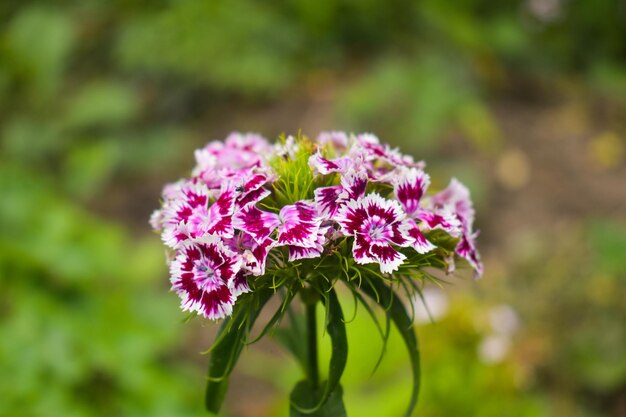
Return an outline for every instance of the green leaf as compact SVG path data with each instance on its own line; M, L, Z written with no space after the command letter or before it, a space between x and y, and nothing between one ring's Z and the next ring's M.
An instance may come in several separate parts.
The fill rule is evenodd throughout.
M297 383L290 396L291 403L290 410L290 417L302 417L306 416L321 417L345 417L347 416L343 401L343 392L340 385L332 392L323 406L313 413L307 414L295 408L293 404L296 403L312 408L319 402L319 397L320 393L308 380L304 380Z
M218 334L216 345L212 348L208 372L208 380L205 397L205 404L208 411L217 414L221 407L228 388L229 377L245 345L248 334L261 310L274 292L268 290L256 294L252 297L240 298L238 302L239 308L232 316L224 321Z
M340 380L346 365L348 351L346 330L342 311L335 290L331 289L327 295L328 311L327 324L326 328L331 340L332 349L330 363L328 380L324 383L324 388L316 404L311 406L312 403L302 403L299 396L292 396L291 406L301 413L307 415L314 415L321 410L327 402L334 391L338 389Z
M381 281L377 280L368 280L369 286L365 285L360 289L384 308L398 330L403 339L408 351L411 363L411 368L413 376L413 385L409 405L406 414L407 417L411 415L417 403L420 384L420 360L418 344L416 335L413 329L411 320L401 300L394 291Z

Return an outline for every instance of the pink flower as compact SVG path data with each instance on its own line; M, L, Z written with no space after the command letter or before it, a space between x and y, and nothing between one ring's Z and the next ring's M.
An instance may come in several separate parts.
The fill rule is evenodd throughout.
M319 213L326 219L332 219L335 215L340 207L348 201L359 198L364 196L368 182L367 174L363 171L358 172L351 170L341 176L340 185L318 188L314 191L315 197L315 203L318 208Z
M234 293L234 280L241 267L242 261L241 257L227 248L217 236L211 235L206 235L199 239L187 241L181 246L176 257L170 265L170 270L172 289L181 297L181 308L185 311L194 311L210 319L219 319L231 314L236 297Z
M264 239L263 241L259 243L250 235L244 232L241 232L232 238L225 241L226 245L233 251L239 254L243 258L242 270L254 276L262 276L265 272L266 259L269 252L275 245L275 241L269 238Z
M483 265L476 247L476 238L479 233L473 231L473 224L475 213L470 197L470 193L468 189L457 180L453 178L447 188L432 197L431 202L436 212L452 213L458 222L460 231L460 241L456 248L456 253L461 257L467 260L469 264L473 267L477 278L483 275Z
M235 202L237 207L244 207L250 204L255 204L271 194L265 186L270 184L274 181L274 177L268 172L264 170L254 169L245 169L235 173L224 180L225 185L223 188L231 191L235 193Z
M344 173L354 168L355 162L352 158L346 156L331 160L327 159L323 157L319 149L315 154L311 155L309 159L309 165L314 172L323 175L327 175L333 173Z
M259 135L250 133L244 134L235 132L230 134L224 142L220 141L213 141L203 148L195 151L195 155L197 164L193 171L193 175L199 178L206 183L209 188L219 188L223 179L241 170L264 166L263 156L271 153L272 148L265 138Z
M195 180L178 182L175 186L167 188L167 195L160 213L153 215L153 226L162 231L162 238L165 244L173 248L177 247L179 243L190 238L199 237L205 233L208 227L208 203L211 193L204 184Z
M251 236L256 242L261 243L266 240L280 223L278 216L274 213L266 212L259 209L253 205L247 205L235 213L233 217L233 223L234 227L245 232Z
M381 272L389 273L395 271L407 257L397 251L394 246L405 247L411 245L411 239L407 234L408 225L401 207L396 201L383 199L380 195L373 193L357 200L351 200L339 210L336 220L342 228L344 233L355 238L353 249L353 255L356 262L362 264L377 262L380 266Z
M225 241L226 245L234 252L240 255L243 263L241 269L234 278L233 289L233 293L235 296L251 291L248 281L248 277L253 276L262 276L265 272L266 261L268 253L275 246L275 241L269 238L260 243L255 240L248 233L241 232L232 238Z
M317 246L318 232L323 219L318 215L316 207L312 202L306 201L299 201L293 205L289 205L282 208L279 214L280 225L278 231L277 246L284 245L289 245L298 246L304 248L314 248Z
M289 262L300 259L310 259L319 257L323 253L325 244L330 239L328 235L332 233L332 226L328 225L319 228L316 236L315 247L304 247L292 245L288 246L289 254Z
M420 201L425 194L430 182L430 177L424 171L413 168L404 168L398 170L393 182L394 186L395 195L409 217L408 223L409 227L407 233L412 239L411 245L418 253L423 254L435 249L437 247L427 240L415 219L421 220L419 217L421 213Z

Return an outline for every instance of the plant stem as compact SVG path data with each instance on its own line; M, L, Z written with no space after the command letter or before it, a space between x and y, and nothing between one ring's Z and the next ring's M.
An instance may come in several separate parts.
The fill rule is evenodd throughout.
M317 301L305 303L307 328L307 343L308 349L307 349L309 373L309 378L311 383L314 388L317 388L319 383L318 360L317 334L316 311Z

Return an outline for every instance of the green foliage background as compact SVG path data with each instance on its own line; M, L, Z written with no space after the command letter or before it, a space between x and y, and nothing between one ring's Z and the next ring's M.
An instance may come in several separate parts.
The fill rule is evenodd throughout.
M211 1L6 1L0 3L0 416L169 416L202 415L205 357L198 354L208 346L215 328L196 321L186 324L168 285L161 244L148 230L147 217L157 205L161 185L186 174L192 163L193 149L232 130L257 130L271 137L303 129L313 135L322 129L370 131L428 162L437 188L452 174L469 183L478 206L487 273L482 282L453 281L447 315L434 323L417 326L423 352L423 391L416 416L619 416L626 408L626 312L623 299L626 271L625 164L626 110L626 4L619 0L580 2L556 0L489 2L484 0L397 2L335 0L262 2L253 0ZM348 325L350 357L343 388L350 415L397 416L406 404L410 374L398 335L393 334L382 367L370 377L380 347L365 313ZM227 407L236 417L286 414L286 396L300 371L269 343L245 352L239 376L233 381ZM578 198L556 200L562 191L519 194L541 183L532 181L545 163L535 127L544 118L554 123L548 136L564 135L563 153L581 141L582 162L573 169L554 164L560 190L568 190ZM505 357L495 365L483 362L477 352L482 340L493 332L486 317L490 308L505 303L517 311L521 324ZM514 222L494 221L517 195L531 196L533 205L510 209ZM519 186L518 159L505 157L523 149L531 166L531 179ZM532 111L522 124L509 123L525 111ZM489 169L504 164L504 174Z

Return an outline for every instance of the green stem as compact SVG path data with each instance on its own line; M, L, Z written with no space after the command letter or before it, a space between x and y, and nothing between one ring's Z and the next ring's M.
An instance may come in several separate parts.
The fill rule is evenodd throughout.
M306 332L306 341L307 345L306 360L306 370L308 379L314 389L318 389L319 383L318 356L317 335L316 307L319 300L319 294L311 287L305 287L300 291L301 298L305 308Z
M308 348L307 350L308 358L309 378L311 383L314 388L317 388L319 384L318 357L317 338L316 307L318 302L312 302L305 305L306 311L307 333L307 344Z

